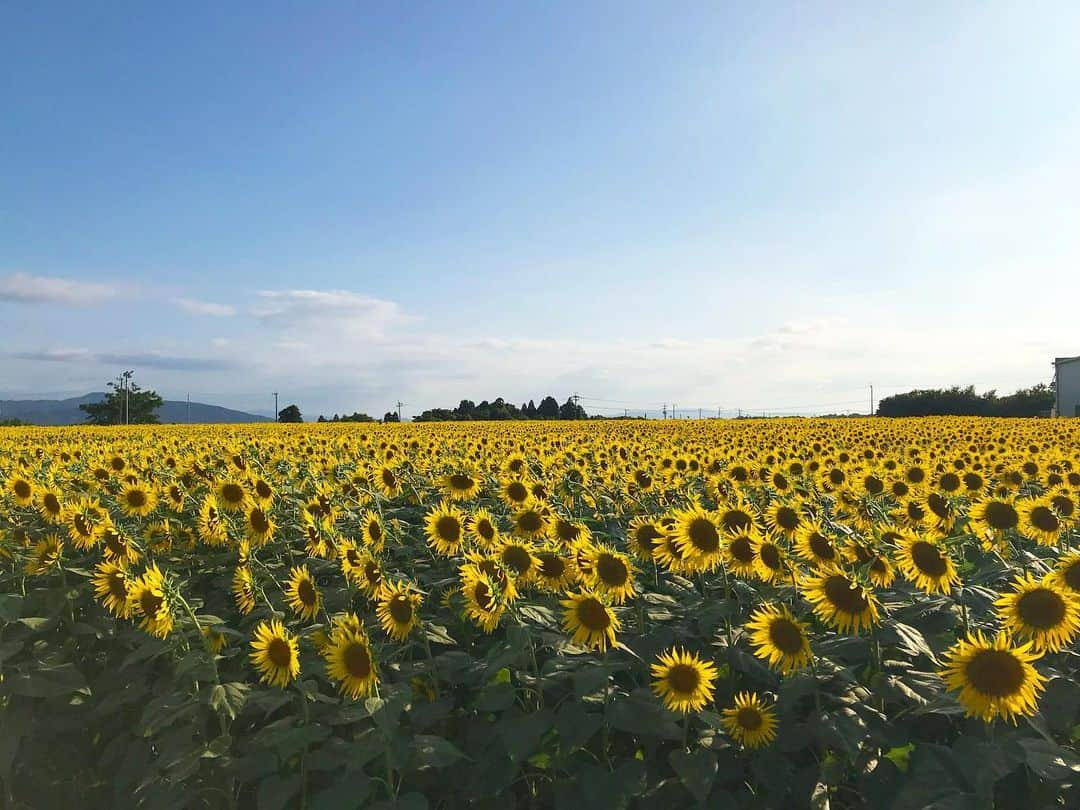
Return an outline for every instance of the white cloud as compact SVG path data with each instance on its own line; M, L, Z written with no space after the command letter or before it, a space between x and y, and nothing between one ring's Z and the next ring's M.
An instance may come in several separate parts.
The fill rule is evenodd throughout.
M48 276L41 276L19 272L0 276L0 301L7 301L25 303L57 303L86 305L99 303L117 296L119 292L114 285L97 282L87 282Z
M250 311L265 326L286 331L302 330L307 335L313 331L324 334L335 334L375 340L382 339L389 328L415 320L403 314L397 303L346 290L288 290L280 291L264 290L257 293L259 301Z
M210 302L186 298L174 298L173 303L182 309L193 314L218 317L228 317L236 314L236 308L230 305Z

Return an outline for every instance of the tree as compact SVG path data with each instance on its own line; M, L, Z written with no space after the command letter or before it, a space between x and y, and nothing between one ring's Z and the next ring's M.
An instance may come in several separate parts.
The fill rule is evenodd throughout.
M396 412L391 411L386 413L383 418L383 423L395 423L400 422L400 418Z
M555 419L559 418L559 406L557 401L551 396L545 396L542 400L536 410L537 417L543 419Z
M536 406L533 400L530 399L527 406L523 410L527 419L535 419L538 415Z
M572 397L568 397L567 401L559 409L559 418L566 420L583 419L587 417L583 407L576 403Z
M291 404L280 411L278 415L278 421L288 423L303 423L302 413L296 404Z
M961 387L957 385L947 389L935 389L915 390L883 398L878 404L877 416L902 417L941 415L961 415L1015 417L1033 417L1048 413L1054 405L1054 391L1043 383L1027 389L1022 389L1012 394L999 397L996 391L990 390L980 395L975 392L974 386Z
M86 419L90 424L98 425L121 424L159 424L157 412L164 400L153 390L145 390L132 380L133 372L126 372L107 384L108 389L103 400L96 402L79 404L80 410L87 414Z

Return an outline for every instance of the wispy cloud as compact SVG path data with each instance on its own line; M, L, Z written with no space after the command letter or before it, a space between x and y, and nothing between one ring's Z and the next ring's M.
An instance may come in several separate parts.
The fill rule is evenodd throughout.
M228 317L236 314L236 309L232 305L222 304L181 297L173 299L173 303L180 308L190 313L200 315L218 317Z
M0 276L0 301L24 303L57 303L81 305L97 304L117 296L119 292L114 285L98 282L88 282L49 276L42 276L19 272Z
M126 366L134 368L148 368L172 371L219 371L231 368L231 364L219 358L207 357L172 355L158 352L126 353L93 352L84 348L61 348L35 351L14 352L9 355L13 359L32 362L69 363Z
M380 339L390 327L416 320L402 312L400 306L395 302L345 290L264 290L257 293L258 302L250 311L263 325L284 330L302 327L306 330L314 328L322 333L339 332L355 337Z

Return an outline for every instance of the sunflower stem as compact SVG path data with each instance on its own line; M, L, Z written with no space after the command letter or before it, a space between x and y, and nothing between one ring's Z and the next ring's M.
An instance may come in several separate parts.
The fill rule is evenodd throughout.
M429 665L431 678L433 683L435 698L436 701L440 699L440 689L437 668L431 648L430 641L426 632L421 625L421 632L424 646Z

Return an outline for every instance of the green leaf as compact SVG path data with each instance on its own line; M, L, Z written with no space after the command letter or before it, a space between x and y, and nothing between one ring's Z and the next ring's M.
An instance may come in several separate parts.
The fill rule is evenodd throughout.
M704 804L713 786L717 772L717 758L713 753L705 749L698 749L689 753L683 750L675 750L669 756L669 762L684 785L699 804Z
M250 684L239 682L230 682L223 684L218 684L211 691L209 701L210 706L220 713L227 715L231 719L235 719L243 707L251 688Z
M515 688L510 683L495 683L482 689L477 697L475 705L478 710L485 712L498 712L503 711L514 705L516 694Z
M559 709L555 719L555 725L559 738L560 749L563 754L569 754L585 745L600 729L603 722L600 714L587 712L582 705L568 702Z
M70 694L84 690L88 690L88 686L81 672L71 662L54 667L46 667L13 676L3 682L3 686L11 693L34 697L55 697Z
M660 705L649 690L636 690L629 698L615 703L609 709L609 720L613 728L634 734L676 740L681 738L682 733L672 714Z
M446 739L435 735L416 735L412 742L419 768L442 768L451 765L465 757L459 749Z
M329 787L317 792L310 797L309 806L312 810L353 810L364 806L371 792L372 783L370 778L360 771L353 771L335 777L333 784Z
M283 776L278 774L271 774L260 783L256 794L257 810L280 810L291 805L291 799L300 790L301 780L299 774L292 774Z
M513 714L504 716L499 722L497 728L507 753L513 761L519 762L536 752L545 733L552 725L553 715L549 709L529 714Z
M886 752L884 756L894 764L902 773L907 773L909 768L909 761L911 753L915 747L914 743L910 743L900 747L895 747Z
M1080 771L1080 760L1075 753L1055 744L1042 739L1031 738L1019 740L1019 744L1024 750L1026 763L1035 773L1047 779L1060 780L1076 776Z

